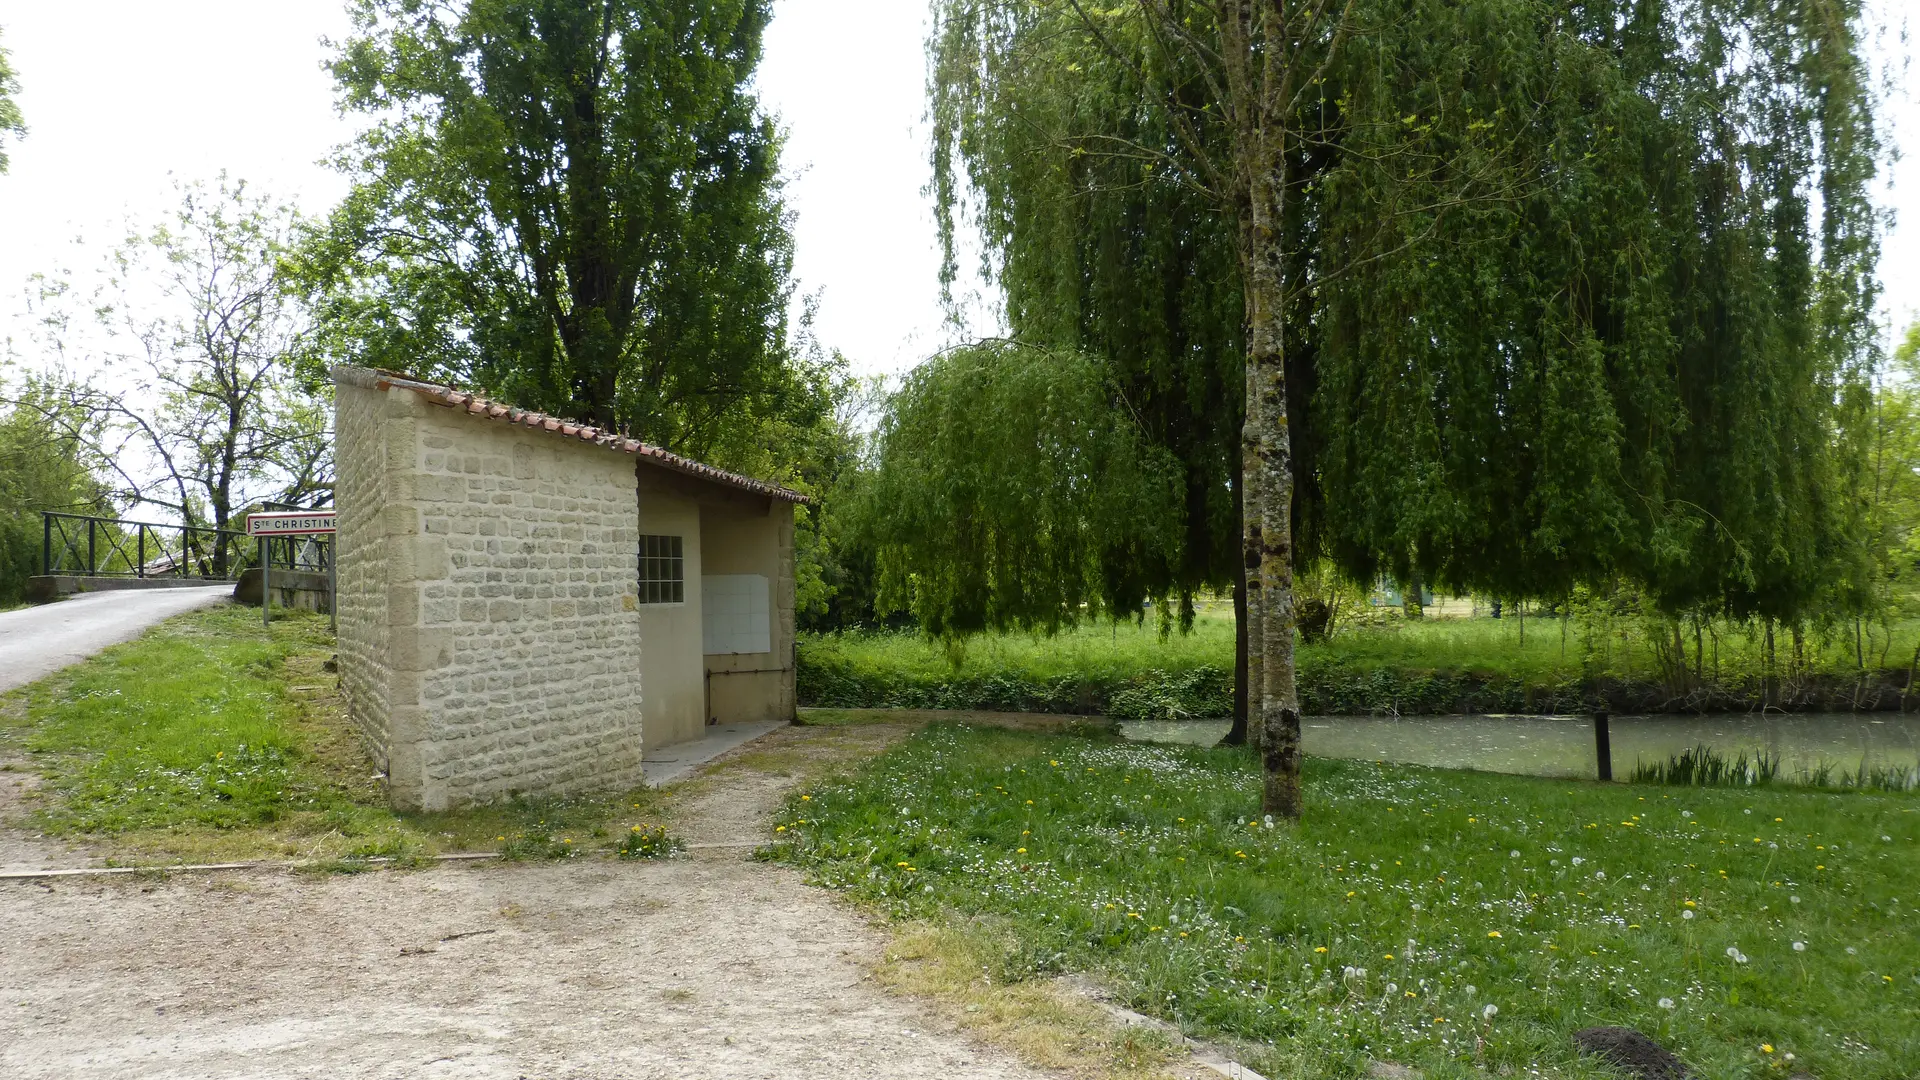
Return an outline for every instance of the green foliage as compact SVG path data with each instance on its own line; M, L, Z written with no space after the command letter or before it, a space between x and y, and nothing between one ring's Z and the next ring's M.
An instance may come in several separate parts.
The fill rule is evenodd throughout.
M936 207L949 285L957 277L960 216L967 210L986 245L986 272L1000 289L1015 337L1062 354L1096 357L1111 385L1112 405L1132 417L1145 444L1165 451L1179 464L1182 487L1176 518L1182 542L1177 558L1139 569L1152 582L1148 592L1184 595L1233 583L1240 549L1237 491L1240 454L1244 301L1233 222L1167 153L1180 142L1159 94L1165 59L1146 46L1123 8L1096 15L1120 57L1075 28L1080 15L1057 3L983 5L958 1L936 4L930 56ZM1288 376L1305 388L1311 365ZM1292 437L1310 437L1297 422Z
M67 414L65 424L48 424L45 413L62 409L56 395L45 387L30 381L21 392L23 403L0 412L0 487L0 607L21 602L27 579L42 572L43 538L41 511L51 510L85 514L104 514L112 512L105 487L86 466L85 423L84 418Z
M617 849L619 856L626 859L651 859L666 858L686 847L684 842L670 835L665 825L632 825L628 833L623 836Z
M344 107L372 117L373 128L339 158L355 187L307 252L301 268L317 294L332 356L475 385L522 406L580 418L695 456L710 456L748 418L782 413L781 397L791 392L784 337L791 246L778 197L776 132L750 90L770 7L766 0L354 0L354 30L331 65Z
M1037 629L1051 632L1103 611L1117 618L1136 617L1146 599L1165 596L1168 566L1180 560L1180 467L1167 452L1144 445L1135 422L1116 401L1099 365L1087 357L1010 343L984 343L942 354L915 370L891 401L879 435L876 474L861 492L879 574L878 611L909 611L926 634L951 638L991 628Z
M1299 94L1283 233L1287 375L1300 561L1324 551L1362 582L1381 574L1509 596L1558 597L1626 575L1660 607L1795 621L1866 606L1864 472L1878 223L1866 194L1880 151L1858 39L1859 3L1521 0L1363 0L1351 8L1351 34ZM936 189L951 263L957 221L979 225L1016 337L1097 356L1154 445L1169 448L1188 470L1183 581L1219 576L1233 476L1240 361L1237 242L1219 178L1237 168L1206 47L1220 38L1213 7L1193 5L1170 47L1159 5L938 3L932 44Z
M24 137L27 132L22 114L14 97L21 89L11 65L6 48L0 47L0 174L4 174L10 164L5 148L8 138L17 139Z
M310 343L308 313L288 281L283 262L302 222L296 210L221 174L214 184L178 184L179 207L160 224L129 236L106 258L106 279L90 290L66 274L40 277L35 298L38 344L53 363L74 360L117 376L76 381L51 375L41 379L42 394L15 402L36 409L43 423L86 449L85 461L98 475L111 478L121 505L159 507L180 523L227 530L247 507L269 500L307 506L332 487L331 406L323 391L296 378L295 369Z
M1870 366L1876 220L1865 195L1877 152L1854 4L1570 4L1546 35L1533 29L1538 5L1502 2L1456 8L1418 4L1390 33L1356 38L1338 101L1346 112L1373 118L1350 126L1341 165L1325 176L1329 241L1361 263L1328 286L1321 360L1325 485L1348 496L1329 508L1333 549L1360 572L1380 566L1452 585L1555 597L1620 569L1644 585L1666 610L1700 607L1793 620L1824 606L1857 608L1858 502L1845 497L1857 465L1847 429ZM1429 172L1480 168L1517 197L1383 216L1381 207L1412 204ZM1471 38L1490 54L1473 56L1451 30L1467 15L1486 22ZM1390 66L1426 74L1411 87Z
M1756 751L1751 758L1743 750L1730 757L1703 743L1654 762L1640 761L1632 769L1631 782L1679 786L1726 787L1751 787L1783 780L1812 787L1904 792L1920 788L1920 768L1864 762L1853 771L1823 760L1793 775L1784 775L1781 759L1764 749Z
M1912 614L1920 600L1920 324L1915 324L1895 351L1890 378L1874 391L1867 452L1867 539L1875 564L1876 608L1883 620Z
M1352 625L1327 640L1302 644L1297 655L1302 709L1312 715L1578 712L1599 705L1620 713L1755 709L1763 706L1842 711L1891 707L1908 700L1905 665L1920 642L1920 620L1898 620L1880 627L1861 670L1850 624L1806 635L1798 659L1768 657L1762 627L1719 620L1701 627L1706 652L1696 679L1690 661L1676 686L1669 648L1672 626L1663 619L1583 609L1571 618L1465 619L1386 620ZM1134 719L1231 716L1234 639L1232 619L1202 611L1191 635L1162 636L1153 625L1081 626L1047 637L1014 633L976 636L959 652L908 631L803 634L798 641L797 687L801 704L814 707L1001 710L1102 715Z
M45 812L46 823L56 831L112 833L186 823L224 829L272 822L322 796L327 786L300 766L301 752L293 725L296 708L274 671L297 646L294 639L265 637L258 633L208 634L203 627L175 623L131 645L118 646L56 683L40 683L29 693L28 708L35 721L24 742L39 759L59 800ZM238 630L245 611L238 608L230 629Z
M1312 1080L1365 1075L1370 1059L1402 1062L1429 1076L1542 1072L1573 1077L1615 1075L1577 1057L1568 1035L1591 1024L1629 1024L1675 1049L1704 1076L1756 1078L1798 1070L1870 1080L1904 1078L1920 1055L1920 921L1908 902L1920 882L1913 796L1601 785L1311 759L1304 770L1312 812L1296 827L1275 828L1243 816L1261 783L1257 765L1245 754L942 725L908 739L851 777L808 788L781 812L778 856L891 915L966 927L1004 920L999 977L1012 980L1077 969L1097 971L1129 1004L1201 1035L1240 1039L1260 1072Z
M1765 749L1757 751L1751 761L1744 750L1730 758L1705 745L1699 745L1669 756L1665 761L1637 763L1632 771L1631 782L1687 786L1713 786L1746 787L1769 783L1779 777L1781 764L1778 758Z
M277 613L270 632L260 628L257 609L225 605L172 619L137 639L0 699L0 743L21 750L46 781L34 824L55 836L83 835L122 862L204 862L259 858L314 860L327 869L364 869L370 857L406 861L441 851L496 851L529 859L613 850L630 823L659 819L664 793L648 789L546 798L522 798L445 813L397 815L323 664L336 650L325 617L296 611Z

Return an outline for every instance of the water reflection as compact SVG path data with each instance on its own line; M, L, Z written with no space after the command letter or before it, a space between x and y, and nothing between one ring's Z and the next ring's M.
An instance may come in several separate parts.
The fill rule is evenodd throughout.
M1356 716L1310 717L1303 722L1304 750L1308 755L1546 776L1592 777L1596 774L1592 722L1585 717L1476 715L1391 717ZM1783 761L1783 779L1823 763L1851 771L1865 765L1912 768L1920 764L1920 714L1731 714L1727 715L1614 717L1611 722L1614 770L1620 779L1630 774L1637 760L1656 761L1703 743L1728 756L1764 750ZM1121 723L1121 734L1135 740L1212 745L1229 730L1227 721Z

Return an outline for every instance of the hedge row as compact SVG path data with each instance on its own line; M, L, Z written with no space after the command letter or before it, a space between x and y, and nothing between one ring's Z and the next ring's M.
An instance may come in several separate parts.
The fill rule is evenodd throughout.
M1465 673L1381 669L1367 670L1302 669L1299 681L1302 710L1309 715L1576 713L1602 708L1618 714L1744 712L1766 707L1797 711L1880 711L1901 709L1906 702L1904 671L1882 671L1851 678L1821 676L1781 681L1677 689L1653 683L1612 680L1537 683ZM981 710L1096 715L1126 720L1220 719L1233 715L1233 673L1209 666L1174 672L1151 670L1133 676L1036 678L1009 672L943 678L872 669L803 656L797 673L799 704L811 707Z

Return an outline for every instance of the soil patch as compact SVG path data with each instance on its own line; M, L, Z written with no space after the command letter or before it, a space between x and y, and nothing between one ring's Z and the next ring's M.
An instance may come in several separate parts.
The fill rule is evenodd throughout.
M1573 1040L1580 1049L1599 1058L1641 1080L1686 1080L1693 1075L1681 1060L1639 1031L1622 1027L1593 1027L1574 1032Z

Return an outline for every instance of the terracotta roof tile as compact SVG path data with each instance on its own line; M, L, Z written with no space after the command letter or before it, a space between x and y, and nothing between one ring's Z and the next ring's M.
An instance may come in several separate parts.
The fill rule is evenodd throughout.
M471 393L382 370L340 367L335 369L335 380L381 389L396 387L406 389L431 402L477 415L556 433L640 457L660 466L734 488L794 503L811 503L810 497L778 485L723 470L617 434L537 412L522 410Z

